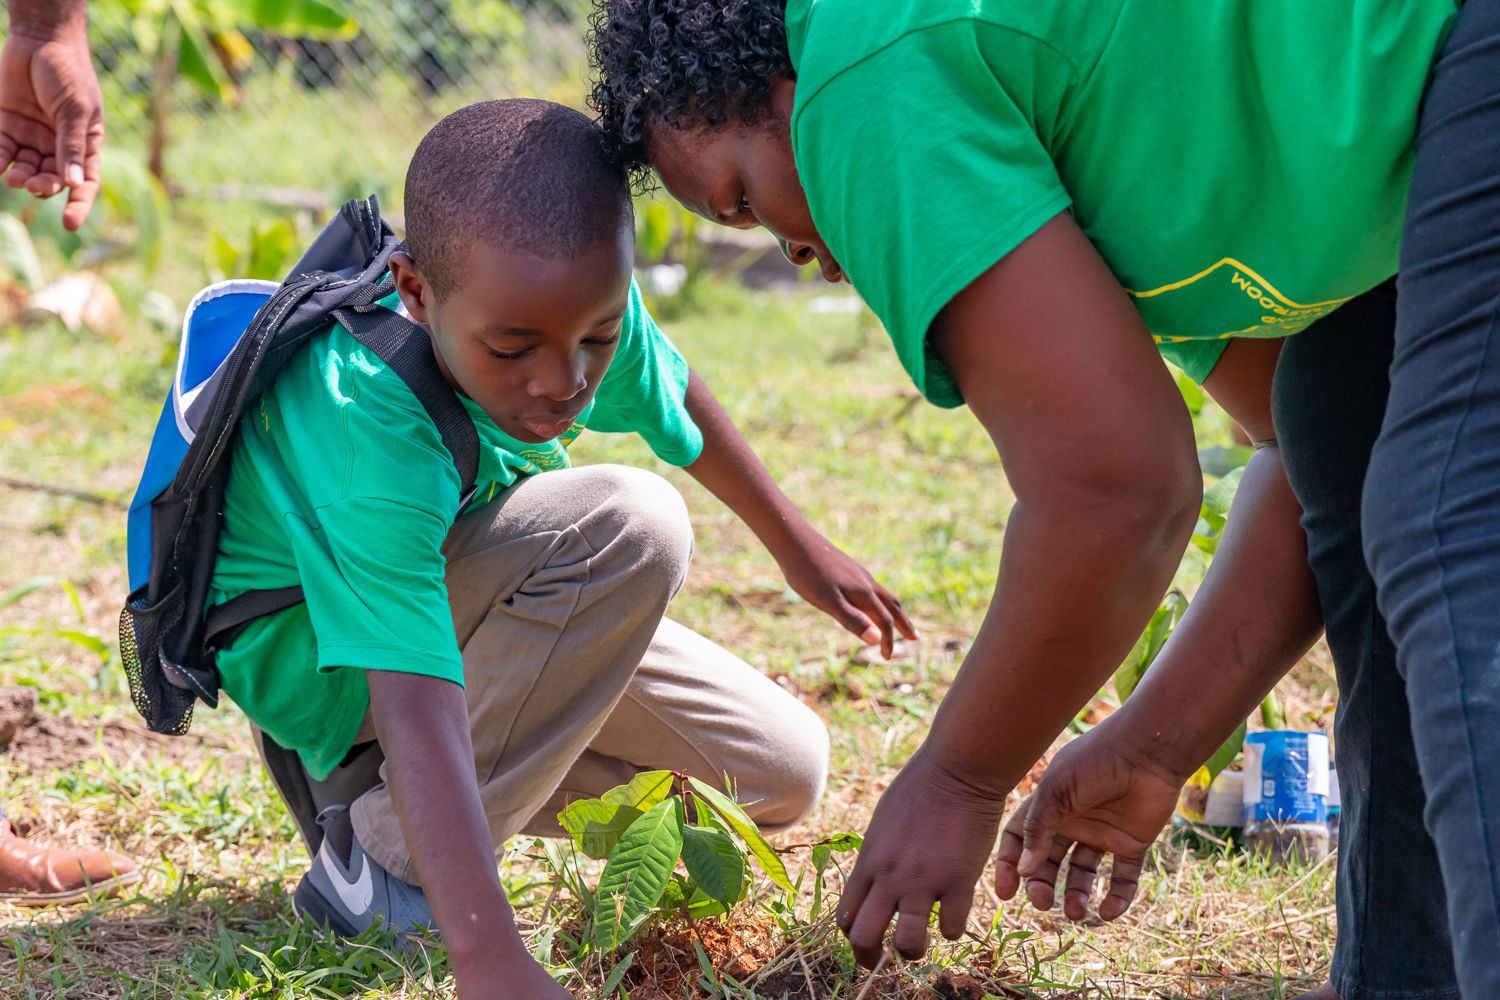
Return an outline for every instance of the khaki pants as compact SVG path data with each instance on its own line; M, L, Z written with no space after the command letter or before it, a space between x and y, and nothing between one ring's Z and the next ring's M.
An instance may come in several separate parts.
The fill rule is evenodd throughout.
M449 601L460 648L480 796L496 847L515 834L562 835L555 816L569 800L596 796L645 769L676 769L723 787L726 772L754 820L769 830L791 826L815 805L824 787L828 754L827 731L814 713L735 655L661 615L684 579L692 551L692 534L683 500L670 484L649 472L620 466L589 466L525 478L482 509L459 518L444 544ZM356 836L377 862L402 880L418 882L387 786L383 783L356 799L351 811ZM375 738L368 715L358 741Z

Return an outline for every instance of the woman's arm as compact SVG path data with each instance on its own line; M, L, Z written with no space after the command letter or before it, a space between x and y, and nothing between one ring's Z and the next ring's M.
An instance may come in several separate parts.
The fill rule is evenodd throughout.
M684 405L705 437L702 453L686 470L745 521L776 559L789 585L800 595L868 644L880 643L883 654L889 658L897 631L911 640L918 637L898 599L876 581L864 567L837 548L810 525L789 498L785 496L701 378L691 371Z
M1078 842L1066 887L1065 912L1071 919L1083 919L1095 869L1104 852L1115 855L1110 893L1099 909L1102 917L1113 920L1129 907L1145 851L1170 816L1181 786L1315 642L1322 629L1321 611L1300 522L1301 509L1288 484L1271 422L1271 388L1280 340L1235 340L1204 384L1207 391L1250 433L1258 448L1246 469L1219 549L1196 599L1144 679L1119 712L1059 753L1027 804L1007 826L996 867L998 895L1010 899L1024 876L1034 906L1051 908L1059 863L1073 842Z
M838 915L861 963L875 964L890 917L900 915L893 943L905 955L923 953L933 902L941 902L940 928L950 940L962 934L975 882L993 846L1006 794L1124 658L1169 584L1198 515L1202 485L1189 414L1139 315L1070 215L1059 214L952 300L934 325L933 340L969 405L996 443L1017 501L1007 524L996 592L984 623L925 743L881 798Z

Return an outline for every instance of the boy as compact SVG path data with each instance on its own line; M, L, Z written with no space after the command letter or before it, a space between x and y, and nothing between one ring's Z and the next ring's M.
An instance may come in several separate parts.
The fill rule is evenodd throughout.
M626 176L606 158L596 127L583 115L544 101L478 103L446 118L421 142L406 176L407 252L390 258L400 307L429 330L439 366L474 421L482 443L477 495L459 517L459 480L435 426L404 383L336 324L312 339L244 420L225 497L214 604L250 589L303 585L307 602L251 624L217 660L224 688L273 743L295 751L312 780L324 779L378 738L385 782L319 818L327 834L296 894L301 911L351 934L379 919L394 927L437 926L452 959L460 997L566 996L524 948L496 874L495 846L519 831L558 834L554 816L567 798L596 795L643 769L676 767L715 781L727 770L761 825L791 825L817 802L826 769L827 734L810 711L722 648L661 617L687 569L693 538L681 497L656 475L612 465L570 470L564 447L584 428L640 432L660 457L685 468L744 518L774 553L794 588L870 643L913 632L896 599L812 528L780 492L709 392L647 315L631 279L633 220Z

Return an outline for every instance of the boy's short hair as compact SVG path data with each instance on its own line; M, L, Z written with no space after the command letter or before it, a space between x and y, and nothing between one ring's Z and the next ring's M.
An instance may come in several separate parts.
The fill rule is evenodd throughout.
M629 183L624 170L607 155L601 129L584 114L555 103L531 98L479 102L448 115L425 136L413 156L405 181L406 243L415 263L440 299L450 293L461 279L465 252L476 242L550 259L575 259L605 240L617 239L621 225L632 221Z

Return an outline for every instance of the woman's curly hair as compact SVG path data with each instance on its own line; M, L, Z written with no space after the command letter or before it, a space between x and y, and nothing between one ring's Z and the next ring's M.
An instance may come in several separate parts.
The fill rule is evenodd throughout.
M754 124L765 117L774 80L795 77L788 51L785 18L786 0L602 0L591 18L590 61L597 77L588 102L597 114L613 153L639 184L648 182L650 169L646 146L648 124L657 120L673 127L720 126L732 121Z

